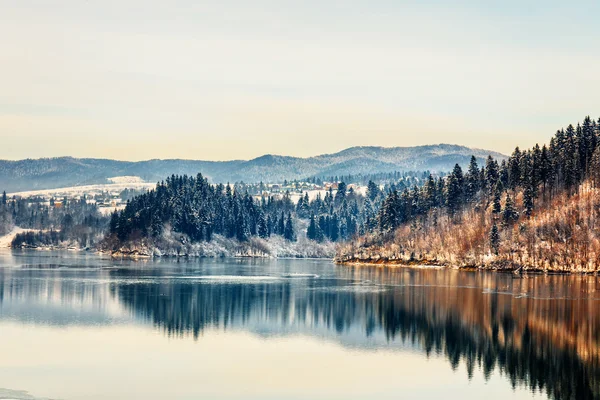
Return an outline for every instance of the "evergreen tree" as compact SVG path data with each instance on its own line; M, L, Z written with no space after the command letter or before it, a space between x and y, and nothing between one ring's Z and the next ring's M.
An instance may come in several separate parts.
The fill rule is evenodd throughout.
M277 232L276 233L282 236L284 236L285 232L285 217L283 212L281 212L281 214L280 218L278 222L277 228Z
M464 200L464 180L462 170L460 166L457 163L454 168L447 181L446 200L447 205L450 215L455 215L462 205Z
M287 240L291 241L295 241L296 240L296 236L295 235L294 230L291 213L289 213L287 219L285 223L284 234L284 238Z
M590 167L591 175L591 179L594 186L595 187L599 187L600 185L600 146L598 146L594 152L591 158L591 163Z
M485 185L489 191L489 195L492 195L500 176L499 173L499 168L498 164L496 160L490 156L488 156L485 169Z
M501 182L497 182L496 187L494 193L492 209L493 214L498 214L500 213L502 208L501 205L501 201L502 187Z
M468 170L466 177L466 189L465 187L466 201L469 202L474 202L478 193L480 189L480 171L478 166L476 157L472 155L470 162Z
M398 225L399 219L399 206L400 200L397 191L393 191L384 201L380 210L378 218L380 231L384 232L388 232L395 229Z
M529 179L529 181L526 185L523 198L523 203L525 214L527 217L531 217L534 207L534 198L535 194L534 193L533 184L531 183L531 179Z
M521 183L521 179L522 175L521 168L522 156L519 147L516 147L510 159L508 164L509 172L509 182L508 186L511 190L516 191L517 187L519 187Z
M376 184L371 180L369 180L367 187L367 197L371 202L375 201L379 194L379 188L377 184Z
M335 205L339 205L345 200L347 192L347 186L345 182L339 182L337 191L335 195Z
M259 213L258 217L257 226L257 232L260 238L268 238L269 236L269 230L267 222L267 219L266 219L263 211L261 210Z
M311 213L309 224L307 230L307 238L311 240L316 240L317 236L317 222L316 224L314 213Z
M118 212L115 210L111 215L110 223L109 224L109 228L110 232L115 232L117 231L119 216Z
M494 223L490 232L490 247L495 255L499 255L500 236L498 226Z
M514 203L511 196L507 193L506 195L505 204L502 214L503 223L508 226L511 225L518 220L518 212L515 207Z

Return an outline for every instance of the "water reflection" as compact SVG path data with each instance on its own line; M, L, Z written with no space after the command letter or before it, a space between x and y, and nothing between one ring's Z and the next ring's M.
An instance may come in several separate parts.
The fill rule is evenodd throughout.
M525 385L534 390L544 391L552 399L600 399L600 316L598 291L600 283L595 276L535 276L520 278L505 274L469 273L455 271L335 267L326 262L290 261L269 262L201 261L180 262L114 263L109 260L86 259L60 263L23 256L2 260L7 268L0 268L0 318L29 323L56 325L124 324L134 322L153 325L170 336L202 340L203 331L210 329L249 331L267 337L306 334L364 351L409 349L428 355L443 354L453 370L464 362L469 378L479 370L488 378L494 370L500 371L515 387Z

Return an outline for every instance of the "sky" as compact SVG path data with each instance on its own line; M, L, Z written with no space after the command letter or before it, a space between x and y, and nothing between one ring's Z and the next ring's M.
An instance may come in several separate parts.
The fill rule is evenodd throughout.
M70 156L139 160L155 158L179 158L212 160L249 159L266 153L301 156L329 153L359 145L394 146L452 143L510 153L514 147L546 142L557 129L582 120L584 116L600 117L599 1L502 1L303 0L208 1L198 0L52 0L0 0L0 159Z

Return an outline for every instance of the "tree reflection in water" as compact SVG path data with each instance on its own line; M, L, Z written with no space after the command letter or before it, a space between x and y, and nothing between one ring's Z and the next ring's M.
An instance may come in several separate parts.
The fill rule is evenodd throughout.
M379 348L401 343L419 349L428 356L433 353L445 355L453 369L464 362L470 378L479 368L487 379L496 368L514 385L527 385L533 390L543 390L553 399L600 399L600 317L597 276L532 276L523 278L502 274L433 270L332 267L333 274L317 278L271 272L266 278L247 279L220 277L205 279L201 276L179 276L171 271L121 268L108 270L72 271L46 266L42 269L0 269L0 299L3 303L0 319L5 317L4 302L27 298L31 301L56 301L63 304L90 302L98 306L113 300L135 318L152 324L170 336L191 336L199 341L205 329L242 329L268 336L295 333L316 334L330 338L350 337L351 345L369 350L375 342ZM383 339L374 342L375 335Z

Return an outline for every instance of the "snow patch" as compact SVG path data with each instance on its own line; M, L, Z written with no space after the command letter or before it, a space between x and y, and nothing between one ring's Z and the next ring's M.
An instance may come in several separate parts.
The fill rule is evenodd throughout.
M135 176L119 176L115 177L107 178L108 181L114 184L122 184L141 183L145 183L145 182L141 177Z

